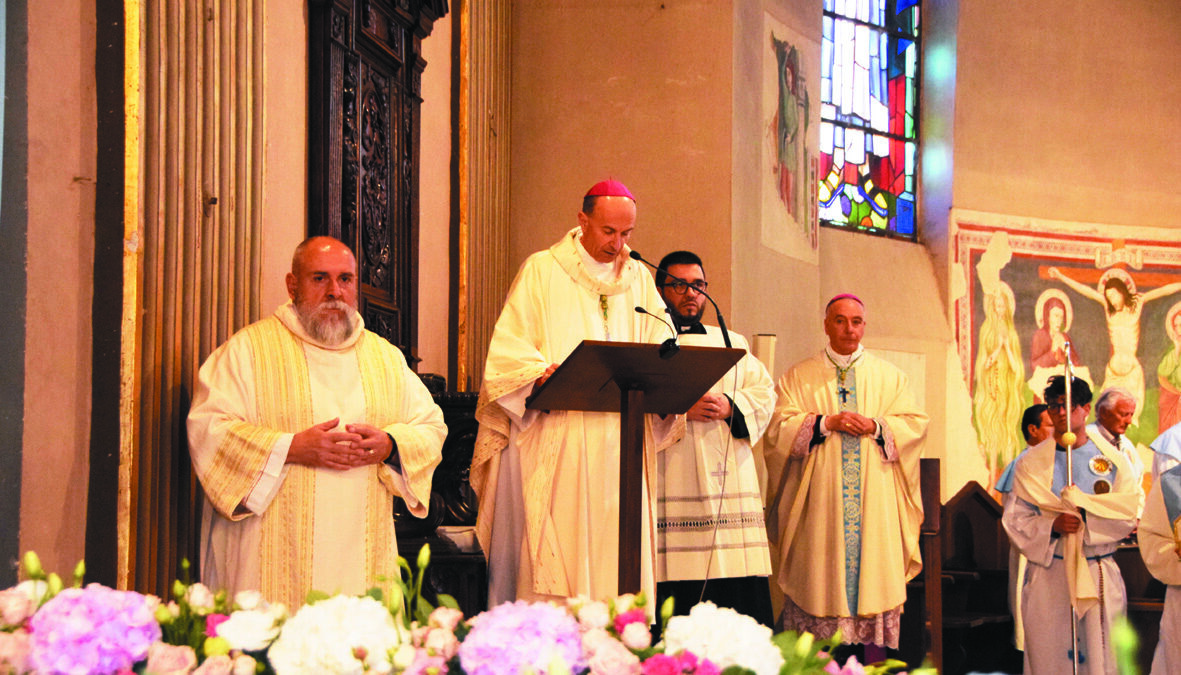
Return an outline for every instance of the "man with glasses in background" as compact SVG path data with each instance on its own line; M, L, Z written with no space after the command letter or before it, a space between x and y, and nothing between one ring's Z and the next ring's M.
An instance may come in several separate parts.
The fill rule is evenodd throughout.
M752 446L760 439L769 422L776 400L772 381L764 365L752 355L743 336L730 331L731 344L747 353L688 410L685 437L657 455L658 521L657 608L669 597L675 598L675 614L686 614L699 600L733 608L769 626L774 622L768 580L771 569L762 498ZM662 258L654 278L683 345L721 347L725 345L720 328L701 324L708 285L700 258L690 251L676 251Z

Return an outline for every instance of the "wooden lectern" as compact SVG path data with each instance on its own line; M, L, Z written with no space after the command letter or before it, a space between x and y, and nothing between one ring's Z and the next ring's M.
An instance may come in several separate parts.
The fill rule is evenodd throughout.
M644 413L680 414L685 412L746 353L741 349L683 346L668 358L661 358L659 344L610 342L585 340L581 343L527 401L526 408L542 410L569 410L593 412L620 412L620 458L619 593L641 591L641 572L640 568L644 433Z

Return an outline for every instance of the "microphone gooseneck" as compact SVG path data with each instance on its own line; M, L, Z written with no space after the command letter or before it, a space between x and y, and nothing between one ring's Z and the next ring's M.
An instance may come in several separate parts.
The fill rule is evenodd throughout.
M666 360L671 359L679 350L679 345L677 341L677 334L675 328L665 320L640 306L635 306L634 309L637 313L651 317L665 324L671 331L672 337L662 342L659 351L660 358Z
M694 286L694 290L706 298L713 306L726 348L733 348L723 316L717 304L714 300L706 291L698 289ZM640 253L632 248L629 253L629 257L634 260L641 262L658 271L664 273L667 277L679 282L684 283L688 286L692 286L692 284L686 280L671 274L665 269L661 268L642 257Z

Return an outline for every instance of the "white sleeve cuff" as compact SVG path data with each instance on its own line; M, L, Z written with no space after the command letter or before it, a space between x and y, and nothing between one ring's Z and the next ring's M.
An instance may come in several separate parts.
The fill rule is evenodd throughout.
M277 440L272 448L261 473L250 492L242 502L242 506L256 515L261 515L267 508L277 493L285 475L285 467L286 459L294 434L283 434Z

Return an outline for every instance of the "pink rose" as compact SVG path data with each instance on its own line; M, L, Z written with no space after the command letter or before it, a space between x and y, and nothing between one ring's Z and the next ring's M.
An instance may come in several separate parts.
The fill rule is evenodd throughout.
M12 633L0 632L0 672L11 672L20 673L25 672L28 667L27 660L30 646L28 632L22 628Z
M194 671L193 675L232 675L233 671L233 662L229 656L224 654L209 657Z
M445 607L439 607L431 612L429 619L429 625L447 630L453 633L463 618L463 614L461 610Z
M865 669L855 656L850 656L843 667L838 666L835 660L829 661L824 670L832 675L865 675Z
M245 654L239 654L233 661L233 666L232 675L254 675L256 671L257 662L252 656Z
M33 613L35 606L29 595L15 588L0 591L0 624L10 627L17 627L23 624Z
M674 658L665 654L655 654L642 663L642 671L643 675L679 675L683 672L680 663Z
M158 641L151 644L148 648L145 673L153 675L186 675L197 667L197 658L193 649L187 645L177 646Z
M213 613L208 615L206 618L206 627L204 635L207 637L217 637L217 626L229 619L229 615Z
M455 635L451 631L439 628L435 628L430 630L423 645L431 654L442 656L445 661L450 659L458 653L459 642Z
M616 634L622 635L625 629L629 624L636 623L640 623L646 626L648 622L646 611L641 608L635 608L616 615L614 622L614 627Z
M597 643L593 652L588 659L591 675L640 675L642 671L639 658L617 640L608 638Z

